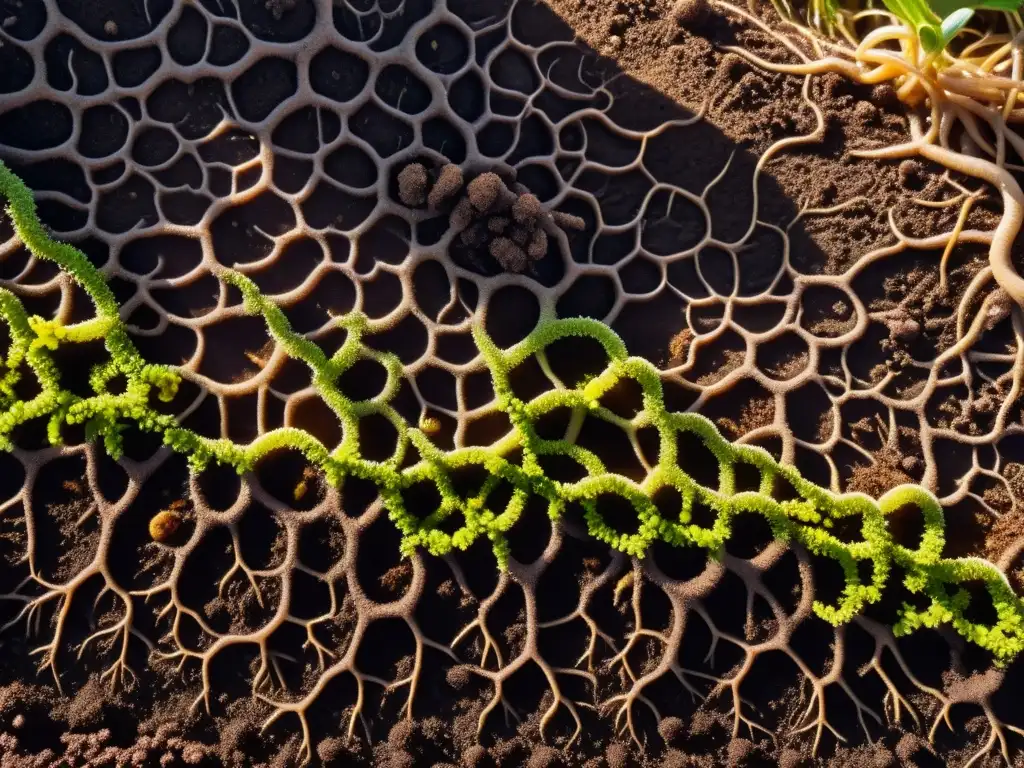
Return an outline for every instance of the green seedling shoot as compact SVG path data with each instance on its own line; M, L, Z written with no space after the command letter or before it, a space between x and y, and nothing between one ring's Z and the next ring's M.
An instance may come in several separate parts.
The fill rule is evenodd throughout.
M971 20L976 10L990 10L1011 13L1017 11L1022 5L1021 0L985 0L981 2L965 2L959 0L882 0L887 9L914 29L924 52L930 56L940 54Z

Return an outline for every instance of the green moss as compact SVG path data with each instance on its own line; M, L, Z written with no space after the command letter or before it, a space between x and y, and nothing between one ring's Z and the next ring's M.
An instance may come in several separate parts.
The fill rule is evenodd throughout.
M710 558L719 555L732 533L737 514L762 515L778 539L793 542L840 565L846 584L835 604L814 603L815 613L835 625L845 623L882 598L895 564L904 569L904 587L929 599L924 610L905 605L893 630L898 634L945 624L1005 662L1024 648L1024 606L995 565L979 559L944 559L945 518L934 496L913 485L894 489L877 502L861 494L837 495L804 479L793 467L778 464L764 449L728 443L706 417L667 410L658 370L645 359L630 357L622 341L609 327L590 319L543 320L528 337L508 348L498 347L478 322L473 337L492 376L498 405L513 425L510 433L491 446L443 451L430 440L436 429L408 425L391 403L400 386L403 366L395 355L374 350L363 342L370 323L358 312L337 319L349 335L332 356L291 328L283 312L245 276L224 268L217 275L241 292L246 312L262 317L273 339L311 371L313 386L342 425L342 442L332 450L304 431L280 427L245 445L199 436L153 408L150 399L173 400L180 378L172 368L147 364L131 341L110 288L81 251L51 239L38 220L30 191L0 162L0 191L19 237L37 257L53 261L93 299L96 317L73 325L27 315L15 293L0 289L0 320L7 325L11 342L0 362L0 449L11 449L16 428L37 418L46 420L50 441L58 444L64 425L83 424L89 439L101 440L114 458L120 456L121 432L129 425L158 434L197 471L212 461L249 473L266 454L279 449L299 450L336 487L352 476L375 482L407 554L420 548L436 556L468 547L482 538L490 542L499 568L505 568L509 555L508 532L517 525L530 496L545 500L550 518L557 521L571 504L579 507L590 533L610 546L640 557L654 541L706 549ZM643 394L643 408L631 423L655 429L659 437L658 462L641 483L609 471L595 453L567 440L543 440L535 430L539 419L561 407L621 426L627 422L601 404L601 399L623 379L635 380ZM556 341L573 337L597 340L607 356L606 369L571 389L554 388L527 401L515 396L509 373ZM91 396L78 396L62 389L54 355L62 346L102 339L110 359L96 365L90 375ZM379 395L361 402L345 395L338 386L339 377L361 359L374 360L387 370L387 383ZM362 457L358 422L374 414L393 423L399 436L393 455L381 462ZM720 463L717 487L702 486L686 471L688 456L678 454L678 435L683 432L695 435ZM916 550L893 542L886 516L909 504L922 510L926 530ZM983 583L998 615L993 627L965 619L971 597L960 585L969 581ZM616 530L601 514L600 498L616 496L636 511L637 525L633 533ZM404 493L420 482L433 484L442 500L437 510L420 520L407 506ZM576 482L559 482L544 475L542 458L556 455L573 459L586 475ZM464 498L455 491L453 473L472 467L483 468L487 480ZM735 492L735 467L742 462L762 473L758 492ZM834 520L860 516L860 540L843 541L831 532ZM661 511L651 499L665 487L675 488L682 500L679 510ZM779 478L790 484L799 497L779 502L770 492ZM715 521L707 528L693 522L696 503L715 511ZM31 400L19 399L16 386L29 376L40 384ZM120 374L128 381L119 394L109 392L106 384Z

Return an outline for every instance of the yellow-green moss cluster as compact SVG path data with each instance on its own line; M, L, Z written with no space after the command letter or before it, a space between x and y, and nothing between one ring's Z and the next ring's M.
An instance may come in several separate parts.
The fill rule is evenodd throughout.
M913 485L895 489L877 502L861 494L836 495L804 479L794 468L777 463L764 449L728 443L707 418L668 410L658 370L644 359L629 356L623 343L608 326L588 319L547 320L515 346L500 349L478 323L473 337L492 375L499 409L508 415L513 429L494 445L443 451L431 441L436 430L411 427L391 404L403 370L398 357L365 346L366 318L356 312L337 319L347 332L346 342L332 355L292 330L283 312L244 275L225 269L218 275L241 291L246 311L263 318L274 340L311 370L314 387L341 422L343 439L332 449L302 430L280 427L245 445L202 437L151 406L150 397L173 400L179 379L172 368L145 364L119 318L117 303L101 275L77 249L50 239L39 223L30 191L0 162L0 189L19 237L36 256L56 262L95 301L96 317L70 326L28 315L14 293L0 289L0 319L7 325L11 342L0 367L0 447L11 448L14 428L36 419L46 419L51 442L59 443L64 424L84 424L88 438L101 438L112 455L120 454L120 433L127 424L161 434L165 443L188 457L195 471L213 460L247 473L271 451L284 448L300 451L336 487L352 476L373 481L402 537L403 552L421 548L435 555L466 548L483 536L491 542L499 567L506 567L509 549L506 533L518 523L530 497L542 498L553 521L559 519L570 505L579 505L591 535L631 555L642 556L653 541L704 548L714 558L731 537L736 516L746 512L764 517L778 539L795 542L841 566L846 584L835 604L815 603L817 615L835 624L843 624L880 599L898 565L904 587L923 597L924 609L905 604L894 629L898 635L944 623L1004 661L1024 648L1024 606L996 566L979 559L944 559L945 518L934 496ZM656 430L659 442L658 461L641 483L607 470L598 455L573 441L541 438L536 426L542 417L561 408L623 426L625 420L601 402L625 378L642 390L642 407L629 424ZM571 337L596 340L607 356L604 371L573 388L556 387L528 400L515 396L510 374L554 342ZM89 381L95 394L84 398L62 389L53 353L62 346L102 339L110 359L95 366ZM375 398L354 401L339 390L338 378L360 359L373 359L387 370L387 384ZM399 433L395 451L386 461L372 461L361 455L359 421L372 415L385 417ZM717 488L702 486L685 470L690 458L677 452L681 432L696 436L718 461ZM926 531L916 549L895 542L887 526L886 516L909 504L923 511ZM965 614L972 599L964 584L983 583L999 617L992 627L970 621ZM617 531L600 513L601 497L620 497L636 512L634 532ZM581 480L562 483L546 475L542 463L555 455L576 463ZM419 519L407 499L423 483L435 489L440 500L435 511ZM454 476L470 468L483 469L487 480L465 497L456 490ZM736 491L737 470L745 464L760 473L757 491ZM27 400L18 399L16 386L23 376L38 379L39 393ZM846 517L860 522L852 541L834 534L836 522ZM661 510L653 499L670 487L681 501L677 509ZM716 518L708 527L693 521L695 504L711 510ZM117 374L128 382L117 395L106 388ZM781 482L793 488L792 498L779 500L774 492Z

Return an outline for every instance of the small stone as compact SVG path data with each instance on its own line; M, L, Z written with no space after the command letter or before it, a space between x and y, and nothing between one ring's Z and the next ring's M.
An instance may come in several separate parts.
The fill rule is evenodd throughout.
M18 18L14 16L8 16L3 20L2 25L3 29L8 29L14 26L17 22Z
M148 526L150 535L153 540L162 543L166 543L177 531L181 525L182 519L178 513L172 510L163 510L155 515L150 521Z
M118 35L119 30L118 26L116 22L112 20L109 20L105 22L103 29L105 33L110 37L114 37Z
M623 41L621 37L617 35L611 35L608 39L608 43L613 49L617 49L621 47L623 43Z

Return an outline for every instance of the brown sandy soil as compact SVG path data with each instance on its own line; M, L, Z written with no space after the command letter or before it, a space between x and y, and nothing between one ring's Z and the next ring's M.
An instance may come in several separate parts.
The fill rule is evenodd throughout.
M449 0L216 2L189 4L0 1L0 154L38 191L44 221L104 266L146 356L191 370L188 389L174 405L193 429L242 441L286 423L336 444L341 429L265 334L211 274L211 263L242 267L285 307L292 324L329 350L341 343L329 316L358 306L388 327L373 343L396 352L407 366L400 407L411 423L430 412L448 446L487 442L502 432L488 417L489 381L473 373L466 317L476 310L511 341L543 311L606 319L636 352L662 366L673 407L704 412L729 436L765 446L823 485L877 495L902 482L924 482L948 504L950 555L984 554L1024 585L1024 443L996 417L1020 427L1008 380L1021 350L1008 317L995 322L983 340L989 363L966 358L937 382L928 365L955 341L956 301L983 263L981 250L957 249L945 291L939 284L939 253L909 250L863 264L863 256L895 242L888 213L910 237L951 229L958 209L919 206L954 194L935 167L855 160L849 149L902 141L907 123L890 90L859 88L837 77L797 78L758 72L722 46L771 51L773 42L709 8L679 19L665 0ZM326 765L437 766L959 766L988 741L992 715L1018 725L1012 699L1021 664L994 678L986 660L935 632L898 642L880 629L892 604L840 634L806 612L800 596L829 594L836 576L808 555L772 549L754 529L740 537L720 568L667 551L635 564L538 515L514 549L513 575L499 579L485 550L442 561L397 558L397 536L375 502L349 487L343 498L285 460L239 482L219 476L191 481L184 464L136 435L120 467L81 445L55 452L27 433L14 456L0 455L0 504L28 489L0 520L0 586L12 595L4 620L19 612L28 565L54 585L80 579L65 628L56 627L61 594L0 635L0 766L292 765L307 756ZM510 276L487 244L464 256L445 216L402 193L399 174L415 162L439 176L446 162L515 179L548 207L585 225L548 236L548 249ZM14 244L0 249L0 280L42 315L75 303L67 288ZM621 472L637 471L631 448L585 426L581 437ZM173 508L184 522L178 540L154 545L146 527L156 511ZM815 694L845 743L799 729ZM896 722L885 679L869 666L874 653L915 714ZM971 226L992 227L999 203L988 193L971 212ZM776 141L816 131L814 104L822 111L822 136L772 155ZM557 715L541 721L555 699L551 668L594 672L592 681L560 672ZM752 659L738 711L726 681ZM926 734L944 702L954 702L953 727ZM598 713L585 705L637 693L617 723L615 702ZM478 735L499 679L504 695ZM137 635L117 631L130 605ZM373 388L373 371L341 385ZM580 739L566 702L579 702ZM659 668L667 657L695 675ZM636 680L665 671L649 689ZM723 637L712 660L712 628ZM1002 764L994 752L974 765ZM915 519L896 526L912 537Z

